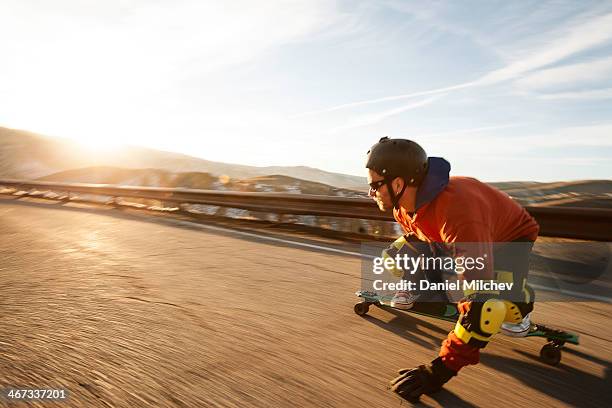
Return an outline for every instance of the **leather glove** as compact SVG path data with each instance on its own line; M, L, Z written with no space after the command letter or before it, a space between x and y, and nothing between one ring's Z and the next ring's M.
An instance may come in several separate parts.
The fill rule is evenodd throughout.
M438 391L448 381L458 373L448 368L447 368L439 357L427 365L422 365L413 369L403 369L398 371L399 376L390 381L389 388L403 398L411 402L417 402L421 394L429 394Z

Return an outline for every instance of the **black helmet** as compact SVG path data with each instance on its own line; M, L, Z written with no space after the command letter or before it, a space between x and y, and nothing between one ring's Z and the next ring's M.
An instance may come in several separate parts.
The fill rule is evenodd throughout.
M422 182L428 169L428 158L426 153L420 145L413 141L405 139L390 139L387 137L382 137L368 152L367 162L365 167L375 171L390 182L397 177L401 177L407 185L414 186L419 186Z

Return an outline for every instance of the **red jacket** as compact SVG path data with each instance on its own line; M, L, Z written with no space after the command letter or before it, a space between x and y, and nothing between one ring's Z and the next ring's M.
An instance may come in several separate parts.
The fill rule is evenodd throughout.
M471 256L476 257L485 255L488 259L486 271L479 276L470 276L468 271L464 277L468 279L492 279L492 242L509 242L521 238L535 241L540 227L526 210L506 194L473 178L463 177L450 177L447 185L430 201L422 204L412 216L402 208L398 211L394 209L394 216L407 233L413 234L422 241L454 244L455 256Z

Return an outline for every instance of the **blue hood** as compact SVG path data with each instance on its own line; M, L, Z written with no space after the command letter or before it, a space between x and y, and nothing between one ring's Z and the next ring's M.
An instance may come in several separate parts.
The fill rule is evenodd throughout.
M418 188L416 196L416 210L435 199L438 194L448 185L450 169L451 167L449 162L440 157L430 157L428 160L428 171L420 187Z

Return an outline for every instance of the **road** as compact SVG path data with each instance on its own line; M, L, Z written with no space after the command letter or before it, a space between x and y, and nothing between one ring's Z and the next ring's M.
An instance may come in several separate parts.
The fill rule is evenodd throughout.
M169 219L101 209L0 198L0 387L63 388L70 392L67 400L59 402L30 402L28 406L95 407L251 407L291 406L342 407L398 407L401 401L385 388L397 369L430 361L452 324L373 308L365 319L353 314L354 292L359 285L360 258L347 254L288 244L251 235L191 226ZM538 303L533 320L581 333L582 345L566 349L560 367L549 367L537 359L543 339L514 339L498 336L482 355L480 365L466 368L437 395L423 398L421 406L491 407L530 406L612 406L611 386L612 346L611 304L597 302ZM27 406L21 403L0 400L1 406ZM322 244L342 249L342 242ZM293 241L310 242L308 238L296 236Z

